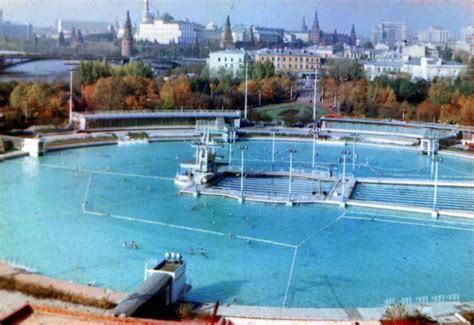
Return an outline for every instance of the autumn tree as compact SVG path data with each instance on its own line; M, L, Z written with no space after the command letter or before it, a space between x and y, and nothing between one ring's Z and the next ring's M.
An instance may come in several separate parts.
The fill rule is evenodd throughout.
M417 108L416 113L416 118L419 120L429 122L434 122L439 119L440 113L440 107L436 104L427 99L427 100L423 101Z

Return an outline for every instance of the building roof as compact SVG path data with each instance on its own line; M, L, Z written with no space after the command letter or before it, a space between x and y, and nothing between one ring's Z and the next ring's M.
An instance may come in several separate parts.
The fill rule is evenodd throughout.
M305 56L309 56L320 57L319 55L309 51L303 50L280 49L279 49L264 49L257 51L256 55L257 54L262 55L266 54L277 55L298 56L304 55Z
M213 52L211 52L210 55L213 54L223 54L221 55L228 54L244 54L247 52L243 49L228 49L219 51Z

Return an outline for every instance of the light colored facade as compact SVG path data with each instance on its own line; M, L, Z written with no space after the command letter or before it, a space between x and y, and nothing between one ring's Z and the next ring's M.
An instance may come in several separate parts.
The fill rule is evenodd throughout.
M226 50L215 52L210 53L208 62L210 77L216 77L220 71L224 71L230 74L233 78L237 77L239 71L244 67L246 56L245 50L241 49L236 49L232 50L228 49L230 50Z
M417 58L411 58L405 57L402 61L398 60L394 61L377 61L364 63L364 69L366 77L371 80L379 76L387 75L388 76L395 76L400 73L405 73L410 75L413 80L419 79L432 80L435 78L445 78L454 79L458 77L467 70L467 66L465 65L454 62L447 62L443 63L441 59L425 58L427 57Z
M196 37L198 42L220 42L222 38L223 31L222 29L217 27L214 23L210 22L205 26L195 25Z
M321 58L330 58L334 57L333 51L333 47L331 46L324 46L312 45L314 46L307 47L305 50L308 52L318 56Z
M386 44L392 46L403 43L410 40L410 33L408 28L405 23L395 22L382 22L377 25L372 31L372 36L371 40L374 45L381 43Z
M419 79L432 80L437 77L440 78L444 78L455 79L468 69L466 65L465 65L454 62L442 62L442 59L422 58L416 60L410 60L403 64L402 71L411 74L412 79Z
M251 26L247 26L237 25L232 27L232 36L233 40L235 43L240 42L251 42L251 32L250 30Z
M398 74L402 71L402 67L403 65L401 61L395 60L397 61L387 60L380 60L378 61L368 62L364 63L364 70L366 78L370 80L374 80L377 76L378 77L386 75L390 76L390 75L394 76Z
M294 74L314 74L315 69L320 68L321 64L321 57L311 52L304 50L273 50L266 49L256 52L255 62L263 62L267 61L272 62L275 68L275 72L286 72Z
M448 30L445 30L441 28L435 27L431 27L431 26L425 31L420 31L418 34L418 42L422 43L441 44L445 44L448 42L449 32Z
M460 41L466 42L469 37L474 35L474 27L472 26L468 26L464 28L461 28L460 33Z
M408 56L413 58L415 57L419 58L424 57L426 56L427 52L426 46L421 45L417 44L413 44L415 45L408 46L403 48L402 51L403 55Z
M358 60L371 60L376 58L377 52L376 50L370 49L365 49L359 48L352 46L344 45L343 50L343 56L345 59Z
M156 42L160 44L168 44L172 43L181 44L194 44L196 41L196 32L192 23L185 21L177 21L173 20L169 21L161 19L156 19L151 23L140 23L138 32L137 39L141 41L145 41Z

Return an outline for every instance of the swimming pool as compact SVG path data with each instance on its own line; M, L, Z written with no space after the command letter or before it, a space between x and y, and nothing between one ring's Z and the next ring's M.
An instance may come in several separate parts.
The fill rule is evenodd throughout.
M443 218L434 220L424 215L355 208L344 210L336 206L316 205L290 207L247 202L243 204L231 199L178 195L173 180L179 162L193 157L194 150L185 141L140 145L95 147L49 153L37 159L27 157L0 163L0 257L30 265L46 275L81 283L93 282L97 286L130 291L142 281L145 263L148 259L160 257L167 251L180 251L188 262L188 275L193 288L188 298L193 300L251 305L301 307L365 307L382 306L387 299L427 297L457 294L462 301L474 300L474 222L466 219ZM386 148L356 144L357 160L354 166L356 176L368 176L431 178L431 159L415 151L396 148ZM307 169L311 167L312 143L278 142L274 169L288 169L288 148L295 148L294 169ZM439 167L439 179L473 180L473 161L445 156ZM249 141L245 164L246 169L271 169L271 142ZM335 173L341 172L340 156L341 144L317 144L318 166L329 167ZM223 148L222 153L232 152L234 167L240 167L240 152L234 144L233 149ZM140 250L124 249L123 242L137 241ZM204 248L208 258L195 253ZM352 173L352 162L348 162L347 171Z

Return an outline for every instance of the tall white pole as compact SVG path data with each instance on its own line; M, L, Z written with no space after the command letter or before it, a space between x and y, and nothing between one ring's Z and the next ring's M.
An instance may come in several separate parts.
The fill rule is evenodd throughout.
M242 199L243 198L244 190L244 150L242 147L241 156L241 191L240 195Z
M316 141L316 135L314 131L313 132L313 136L312 153L312 170L313 174L315 170L315 157Z
M345 178L346 162L346 153L344 153L343 158L343 168L342 185L342 193L341 197L342 201L344 201L345 191Z
M314 87L313 102L313 123L317 122L316 121L316 109L317 91L317 68L316 66L315 73Z
M275 132L273 132L272 143L272 171L274 170L274 166L275 152Z
M247 121L248 111L248 63L246 60L245 67L245 96L244 113L244 117L245 121Z
M72 121L73 103L73 71L71 66L70 75L70 85L69 107L69 125L72 126Z
M229 166L232 162L232 143L230 143L229 146Z
M438 160L436 160L435 165L435 178L434 191L433 206L433 210L436 211L437 197L437 192L438 174Z
M292 184L292 157L293 153L294 152L290 151L290 159L289 176L289 201L291 201Z
M356 139L354 134L353 143L352 159L352 170L353 174L355 170L355 139Z

